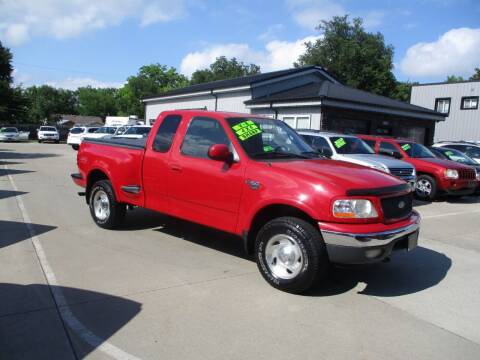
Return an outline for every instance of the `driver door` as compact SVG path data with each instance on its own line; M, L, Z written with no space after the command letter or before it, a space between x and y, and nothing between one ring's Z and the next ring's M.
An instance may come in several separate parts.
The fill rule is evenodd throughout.
M224 144L235 150L220 121L207 117L195 117L190 120L181 144L177 143L170 159L168 175L168 195L170 199L171 211L173 215L230 232L234 232L236 227L239 206L243 187L244 169L243 164L238 161L229 164L225 162L209 159L208 150L213 144Z

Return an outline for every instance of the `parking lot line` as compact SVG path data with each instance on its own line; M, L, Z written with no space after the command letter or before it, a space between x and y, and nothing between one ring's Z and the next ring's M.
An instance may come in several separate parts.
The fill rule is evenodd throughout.
M445 213L441 214L431 215L422 216L422 219L426 219L443 217L450 216L456 216L469 214L476 213L480 213L480 210L473 210L471 211L457 212Z
M53 270L48 261L43 248L36 234L29 215L23 201L20 196L16 195L15 199L27 229L41 267L53 298L57 310L64 325L66 325L77 335L89 345L111 357L118 360L138 360L139 358L126 352L94 334L89 330L75 317L70 308L60 287ZM12 176L8 173L6 173L14 191L18 193L18 189ZM65 330L66 334L75 358L78 358L71 339L66 328ZM5 170L8 170L8 166L4 165Z

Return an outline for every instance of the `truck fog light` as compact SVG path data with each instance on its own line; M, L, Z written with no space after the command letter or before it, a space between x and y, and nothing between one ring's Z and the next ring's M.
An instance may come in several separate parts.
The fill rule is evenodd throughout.
M382 255L383 251L382 249L370 249L365 251L365 256L370 259L376 258Z

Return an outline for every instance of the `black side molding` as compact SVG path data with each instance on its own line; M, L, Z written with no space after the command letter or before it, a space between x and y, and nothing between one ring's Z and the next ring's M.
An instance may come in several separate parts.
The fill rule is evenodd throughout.
M379 196L405 192L407 193L411 192L411 188L409 184L405 183L407 184L402 184L393 186L377 188L357 189L351 189L346 191L346 196Z
M79 173L75 173L71 174L71 176L73 179L82 180L83 178L83 176Z
M141 190L141 186L137 185L126 185L121 187L121 190L127 193L136 194L138 194Z

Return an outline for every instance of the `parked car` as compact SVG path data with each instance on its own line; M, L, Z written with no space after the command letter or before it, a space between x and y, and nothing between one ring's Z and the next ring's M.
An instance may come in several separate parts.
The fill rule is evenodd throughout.
M99 127L95 132L89 133L82 137L84 138L88 137L89 138L102 138L106 136L114 136L119 128L120 127L110 126L102 126L104 127Z
M13 127L4 127L0 128L0 141L19 141L20 139L20 134L17 128Z
M467 156L463 153L457 150L445 147L428 147L436 157L449 160L458 162L464 165L470 166L474 168L476 172L476 176L478 184L477 187L476 194L480 194L480 165L472 159Z
M129 127L123 134L114 135L117 137L124 138L138 138L147 137L151 129L151 126L141 125L143 126L133 126Z
M444 141L446 142L440 142L433 145L433 147L446 147L460 151L470 158L471 158L478 164L480 164L480 144L475 143L471 142L450 142Z
M246 251L254 253L259 270L268 283L279 289L291 292L303 292L310 288L327 273L330 263L357 264L379 262L391 255L393 250L412 250L417 244L420 217L412 207L412 191L405 182L385 173L347 162L330 160L322 157L283 121L245 114L179 110L164 112L159 116L148 137L139 139L112 138L108 139L85 139L77 155L78 173L72 174L73 181L83 188L93 221L102 228L112 229L122 224L127 208L142 207L208 226L237 235L243 241Z
M310 145L317 150L323 155L331 159L345 161L365 166L391 174L409 183L413 190L415 188L416 174L415 167L406 162L389 157L376 154L373 149L362 140L356 136L333 133L312 131L313 130L299 130L298 132L307 142Z
M42 126L38 129L37 134L38 142L41 143L47 141L51 141L57 143L59 143L59 139L60 139L59 133L56 127L50 126Z
M383 137L379 137L368 135L359 135L359 137L372 143L376 152L377 153L389 156L406 161L415 166L417 173L417 179L415 192L418 198L429 201L435 199L442 194L457 196L469 195L474 193L477 185L475 170L471 167L447 160L436 158L434 154L425 146L408 139L398 139Z
M99 128L100 127L77 126L79 127L73 127L70 131L67 140L67 144L72 146L73 150L78 150L84 136L89 135L96 132Z

